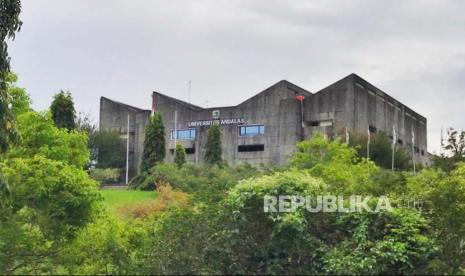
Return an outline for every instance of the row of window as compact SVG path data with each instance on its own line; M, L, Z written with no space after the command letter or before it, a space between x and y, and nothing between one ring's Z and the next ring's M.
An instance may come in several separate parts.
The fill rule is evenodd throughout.
M239 136L246 137L251 137L264 134L265 132L265 126L263 125L246 125L244 126L239 126ZM196 136L196 131L195 127L190 129L186 129L176 130L176 139L179 140L194 140ZM175 138L175 131L171 131L171 139L174 140Z
M238 148L238 152L257 152L264 151L265 146L263 145L265 144L253 144L251 145L239 145ZM195 148L186 148L186 154L195 154ZM174 149L170 149L171 154L174 154Z

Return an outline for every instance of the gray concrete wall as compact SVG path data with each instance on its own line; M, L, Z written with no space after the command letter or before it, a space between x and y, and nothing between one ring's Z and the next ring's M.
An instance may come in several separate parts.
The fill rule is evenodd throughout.
M140 166L141 158L143 150L143 143L145 136L145 126L147 125L151 111L141 109L117 102L101 96L100 105L100 112L99 129L107 131L115 131L119 132L122 140L126 141L127 131L127 122L129 114L129 174L131 177L136 175ZM121 172L124 176L125 171Z
M305 102L306 112L306 135L308 136L317 131L324 131L328 136L332 136L344 133L346 126L349 130L362 133L366 133L369 126L376 128L377 130L386 132L388 136L393 136L393 125L396 129L397 139L401 139L402 143L397 145L405 147L408 151L412 152L412 129L415 134L415 159L417 163L428 164L430 161L427 154L427 123L426 118L420 115L355 74L352 74L348 76L316 93ZM329 120L333 121L333 126L329 127L322 127L312 126L313 121Z
M177 129L188 129L188 122L194 121L211 120L213 111L220 110L220 119L244 118L246 125L265 125L265 134L252 137L239 137L239 125L221 125L222 135L223 159L231 165L235 165L247 162L253 164L285 164L292 153L300 136L300 103L295 99L296 95L310 95L310 93L286 81L281 81L237 106L231 107L201 108L166 96L157 92L153 93L153 108L162 114L166 130L168 159L173 160L172 150L174 146L174 141L170 139L170 133L174 128L174 112L177 111ZM195 154L188 155L188 160L201 165L204 161L206 134L209 126L197 126L196 131L196 137L195 141L177 140L186 147L195 147ZM264 144L264 151L250 152L238 152L238 145L255 145Z

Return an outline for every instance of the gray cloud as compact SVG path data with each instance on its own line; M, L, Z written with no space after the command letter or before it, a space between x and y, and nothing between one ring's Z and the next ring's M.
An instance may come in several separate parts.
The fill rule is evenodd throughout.
M27 88L37 109L47 108L54 93L61 89L68 89L73 92L79 110L91 112L98 119L98 99L102 96L150 109L150 92L155 90L183 99L187 98L188 81L192 79L192 102L199 105L226 105L237 104L277 81L286 79L312 91L316 91L353 72L358 74L425 116L429 119L429 149L438 150L439 136L441 126L465 127L460 111L464 106L463 88L465 84L465 14L465 1L275 1L271 0L239 1L211 0L207 1L77 0L24 0L22 16L24 27L10 47L13 68L19 75L21 85Z

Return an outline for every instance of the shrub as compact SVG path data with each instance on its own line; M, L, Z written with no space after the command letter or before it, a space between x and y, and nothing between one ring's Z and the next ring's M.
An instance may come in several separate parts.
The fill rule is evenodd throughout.
M104 169L94 168L89 171L90 177L95 180L102 184L113 184L117 182L117 181L120 176L120 170L116 168L110 168Z

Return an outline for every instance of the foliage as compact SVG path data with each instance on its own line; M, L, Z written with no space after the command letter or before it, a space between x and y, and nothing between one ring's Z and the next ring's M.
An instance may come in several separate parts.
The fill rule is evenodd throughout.
M93 121L91 115L87 113L79 112L79 113L76 119L76 128L78 131L87 133L89 137L97 131L97 126Z
M222 155L221 134L221 130L219 126L220 125L213 125L207 130L205 148L205 163L209 165L217 165L222 166L223 164Z
M7 91L9 99L11 106L11 112L16 119L20 115L32 111L31 105L32 101L29 95L24 88L18 87L16 84L18 77L13 73L11 72L7 74L6 82L7 80Z
M102 184L115 184L120 176L120 170L117 168L105 168L107 169L94 168L89 171L89 174L91 178L98 182Z
M76 112L74 106L74 101L70 92L64 92L63 90L58 93L54 95L52 103L50 109L52 115L52 119L56 127L65 129L70 130L74 130L76 127Z
M125 167L126 157L126 145L123 139L121 139L120 134L116 131L101 131L94 131L89 137L89 145L91 152L91 160L96 161L96 167L104 169L107 168L116 168L121 169Z
M124 274L132 274L131 266L136 261L133 256L137 249L144 244L148 233L144 228L144 224L140 221L126 221L110 215L102 215L97 220L80 231L76 239L65 246L60 254L58 262L66 274L75 274L96 275L105 274L109 275Z
M392 169L392 140L388 137L386 133L381 131L371 136L370 145L370 159L377 165L385 169ZM395 157L394 168L398 170L407 170L411 168L411 155L407 149L401 146L396 143L395 152L394 150ZM367 136L356 132L351 134L350 139L350 145L355 148L360 156L367 157Z
M179 166L177 167L182 167L186 162L186 151L184 147L180 144L176 144L174 156L174 162Z
M258 175L260 172L258 169L246 164L235 167L226 167L220 168L217 166L196 166L192 164L186 164L180 168L175 164L161 163L153 168L151 172L144 179L141 185L132 187L144 190L152 190L160 183L169 183L174 189L178 189L187 193L192 194L197 202L206 202L208 203L217 202L224 198L228 190L236 184L240 180Z
M302 208L288 213L263 212L263 196L293 195L308 196L323 195L328 192L327 185L319 179L311 177L307 171L290 170L282 173L243 181L231 190L226 200L225 214L223 218L226 222L226 234L223 238L225 251L229 253L223 259L222 273L243 274L319 274L323 273L334 274L394 274L411 273L424 269L435 253L434 240L427 236L427 221L417 212L413 210L394 209L394 212L366 213L311 213Z
M49 263L59 251L60 246L72 239L77 231L93 220L96 210L96 203L99 198L95 182L91 180L83 170L55 161L36 156L32 158L14 158L3 161L0 167L0 172L4 177L9 186L9 191L8 195L2 194L1 202L7 202L7 205L2 207L0 230L0 271L11 273L43 273L50 269Z
M297 151L291 156L291 166L300 169L308 169L312 176L319 177L325 180L331 190L335 192L348 193L359 191L369 183L370 178L370 174L376 172L378 169L372 162L359 158L355 150L343 143L338 139L331 141L327 140L322 134L317 134L312 139L301 142L297 145Z
M10 70L10 59L8 55L6 39L14 39L15 33L20 30L22 23L19 18L19 15L21 11L21 5L20 0L0 0L0 48L0 153L6 151L10 143L16 139L16 134L14 126L14 118L12 112L9 107L10 102L7 90L8 88L8 73Z
M146 172L158 163L162 162L164 159L166 154L165 143L165 130L161 114L157 112L151 117L149 122L145 130L145 136L143 154L142 153L141 173Z
M447 273L453 274L458 273L465 268L465 238L465 164L461 163L450 174L446 174L442 171L430 169L424 170L420 173L409 178L407 182L408 188L408 196L422 202L423 206L424 212L432 221L431 226L433 232L439 239L441 247L441 261L448 269Z
M458 131L453 128L449 128L447 131L447 137L445 143L442 143L441 145L444 151L441 155L435 155L433 158L433 163L434 167L439 168L446 172L449 172L453 170L459 162L465 162L465 131Z
M172 189L169 183L161 183L157 186L156 193L157 197L155 202L143 202L135 204L126 205L126 204L123 205L118 209L119 213L125 217L134 218L145 218L172 208L185 208L190 205L190 196L182 191Z
M87 146L87 137L84 133L80 133L76 131L68 131L63 129L59 129L54 126L49 114L46 113L29 112L18 116L18 130L21 137L21 141L16 147L12 148L9 154L10 157L32 157L36 155L44 156L49 159L60 161L81 168L89 161L89 152Z

